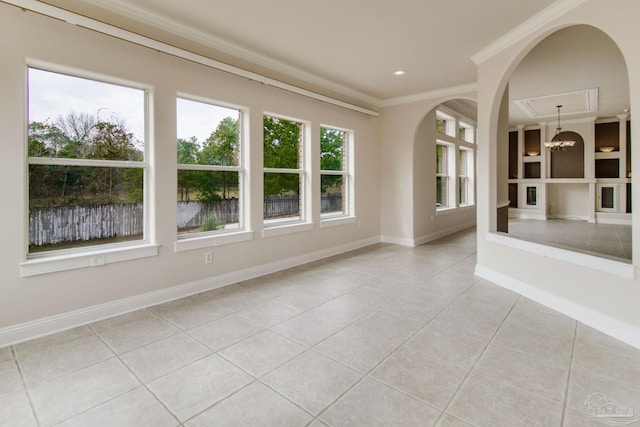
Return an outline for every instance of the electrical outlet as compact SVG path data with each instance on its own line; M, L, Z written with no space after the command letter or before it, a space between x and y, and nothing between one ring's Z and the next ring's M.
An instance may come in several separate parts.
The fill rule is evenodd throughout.
M212 252L210 251L206 252L205 253L205 263L208 264L212 263L213 261Z
M91 265L94 266L101 266L105 264L105 257L100 255L92 257L91 261Z

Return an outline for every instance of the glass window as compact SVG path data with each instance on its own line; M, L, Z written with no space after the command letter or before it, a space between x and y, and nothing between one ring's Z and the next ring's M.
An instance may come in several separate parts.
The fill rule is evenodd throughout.
M304 163L303 159L304 151L304 123L266 115L263 117L264 141L263 161L264 165L264 219L266 224L275 224L283 222L298 221L304 220Z
M321 214L325 215L334 215L339 214L346 215L350 214L350 209L348 205L348 197L350 178L348 163L348 151L349 133L345 131L326 127L321 127L320 131L321 193Z
M450 207L450 199L449 194L450 194L449 163L450 150L447 144L438 143L436 146L436 206L439 208Z
M243 223L241 206L243 173L241 157L241 143L242 139L240 130L241 114L239 110L187 99L177 98L177 159L178 165L177 184L177 225L179 237L190 237L199 233L219 232L240 229Z
M28 67L28 195L29 199L28 244L30 254L131 241L145 240L145 183L147 172L145 133L145 110L146 94L144 90Z

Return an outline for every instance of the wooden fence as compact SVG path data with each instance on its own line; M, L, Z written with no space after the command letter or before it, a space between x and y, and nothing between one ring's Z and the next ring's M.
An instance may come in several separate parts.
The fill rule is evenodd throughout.
M143 206L140 202L136 204L118 204L32 208L29 212L29 246L38 246L53 245L68 242L74 242L142 235L144 218ZM195 201L177 203L177 225L179 230L194 229L202 226L205 220L214 214L222 224L237 223L239 220L239 199L229 199L207 204ZM297 215L299 211L299 196L275 196L264 199L264 218L273 218ZM321 212L333 212L342 210L342 194L323 194L321 201Z

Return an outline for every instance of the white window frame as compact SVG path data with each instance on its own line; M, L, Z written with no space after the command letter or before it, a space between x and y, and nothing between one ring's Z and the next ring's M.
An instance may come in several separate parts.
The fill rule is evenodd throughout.
M466 188L466 200L464 203L459 199L461 188L459 188L457 192L458 196L458 204L460 207L471 206L475 204L474 195L474 178L475 174L474 167L475 163L474 150L466 147L458 147L457 154L459 157L464 152L466 156L465 167L465 171L459 170L458 171L459 182L458 183L459 187L463 185L463 181ZM457 164L458 165L461 163L459 158Z
M28 60L25 69L27 76L29 68L65 75L71 77L136 89L144 91L144 130L143 161L95 160L89 159L35 157L26 156L24 177L25 199L24 210L25 214L24 245L25 249L24 260L20 265L20 276L25 277L85 267L97 267L116 262L125 261L158 255L158 246L155 242L155 235L151 227L151 207L152 185L150 181L151 173L151 165L149 157L151 141L149 137L150 120L149 107L151 87L138 83L109 76L36 60ZM115 243L82 246L75 248L55 250L35 253L29 253L29 185L28 178L30 165L132 168L143 169L143 237L139 240ZM28 153L28 132L25 132L24 141L25 153ZM27 114L25 128L29 126L29 118ZM28 78L26 82L28 91Z
M436 146L441 146L445 149L446 157L444 164L445 169L443 174L436 171L436 177L438 178L445 179L446 196L447 204L445 205L437 206L437 211L442 211L456 208L455 186L455 172L456 168L455 163L456 160L455 145L441 140L436 140Z
M320 170L320 181L324 175L342 176L342 183L344 194L342 195L343 203L343 208L342 212L329 212L320 214L321 222L321 227L333 225L338 225L353 222L344 220L348 218L355 218L354 207L353 174L353 131L346 129L328 125L322 125L319 127L344 132L342 159L342 170Z
M176 100L180 99L208 104L212 106L238 110L238 124L239 128L238 141L239 150L238 165L232 166L189 164L177 164L177 170L195 170L215 172L222 171L238 172L239 199L238 228L234 229L224 229L188 234L178 235L175 244L175 251L179 252L251 240L253 239L253 232L247 229L249 222L247 218L248 212L246 208L248 198L246 180L246 169L244 165L248 162L246 155L246 134L248 134L247 123L247 108L189 94L177 93Z
M309 186L310 156L307 155L310 138L309 132L311 127L309 122L296 118L281 115L268 112L263 112L262 120L266 116L294 122L300 124L299 160L297 169L281 168L270 168L264 167L264 154L262 161L262 177L264 185L264 175L267 173L290 174L298 174L299 178L299 217L276 219L265 219L263 214L263 237L275 236L295 232L308 231L313 229L313 224L310 220L309 194L311 193ZM264 204L264 189L262 196Z
M598 183L596 186L597 212L612 212L614 213L619 212L619 184L615 183ZM602 192L603 188L611 188L613 193L613 207L611 208L603 207Z
M437 123L435 135L437 145L444 145L448 146L447 174L436 174L436 177L446 177L448 193L447 192L449 206L436 206L436 215L454 212L460 209L468 209L475 206L475 195L476 157L477 145L475 144L476 126L473 121L441 105L436 108L436 119L442 119L446 121L446 133L437 132ZM468 151L467 162L467 173L464 177L468 182L467 197L467 203L461 204L459 198L460 180L463 176L459 173L459 154L460 150ZM472 140L459 139L458 129L462 127L466 129L465 137Z

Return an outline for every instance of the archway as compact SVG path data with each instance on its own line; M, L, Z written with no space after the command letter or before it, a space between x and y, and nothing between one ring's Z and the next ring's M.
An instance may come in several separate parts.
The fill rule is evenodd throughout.
M512 73L503 103L508 100L508 120L502 116L500 121L508 123L509 136L502 148L508 150L508 166L502 165L508 176L497 176L499 187L508 184L509 209L508 234L519 239L629 262L631 258L631 228L630 179L631 173L629 108L630 103L627 67L621 52L613 40L599 29L586 25L575 25L557 31L545 38L529 51ZM578 142L567 151L552 152L545 148L544 142L551 140L560 124L564 133ZM562 105L562 117L556 122L557 105Z

